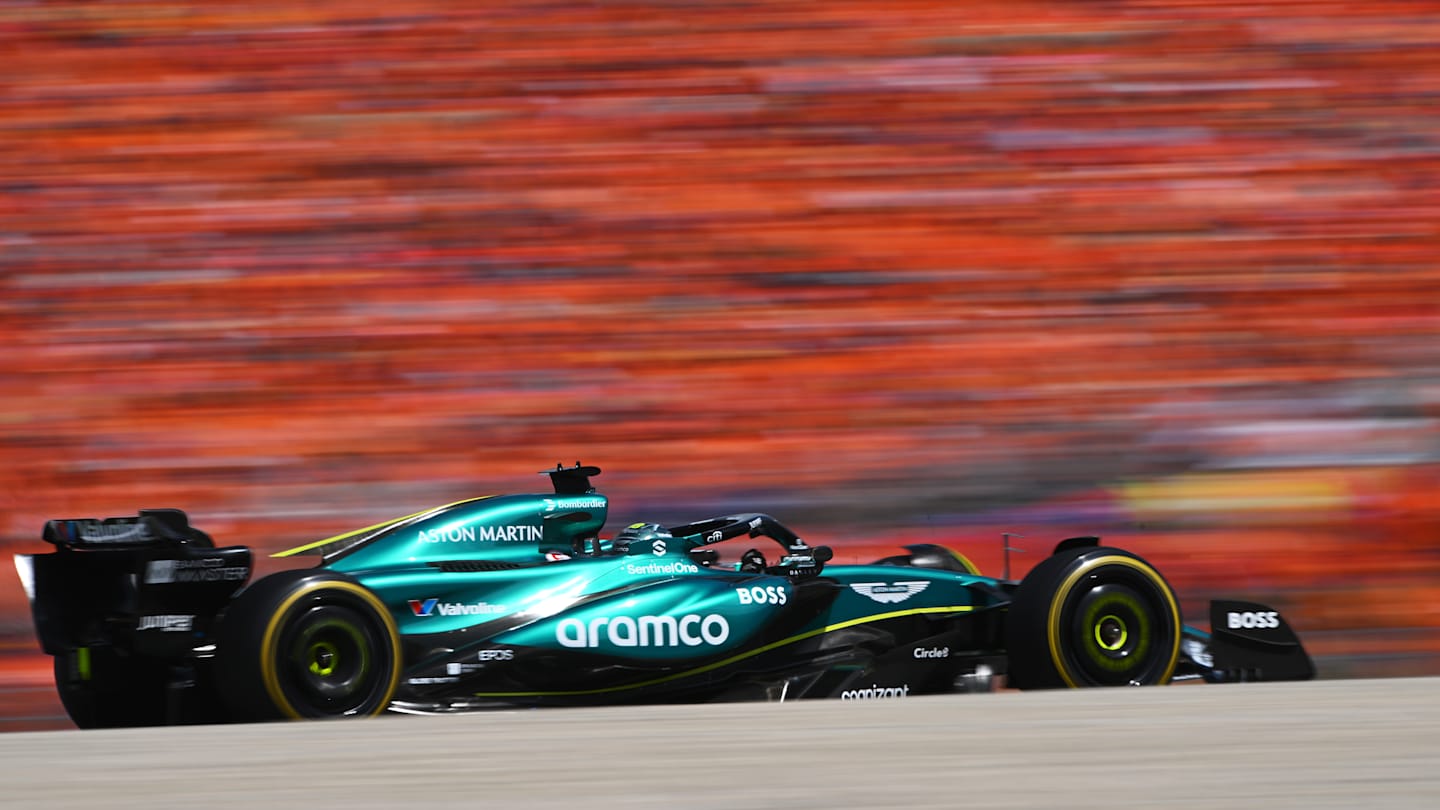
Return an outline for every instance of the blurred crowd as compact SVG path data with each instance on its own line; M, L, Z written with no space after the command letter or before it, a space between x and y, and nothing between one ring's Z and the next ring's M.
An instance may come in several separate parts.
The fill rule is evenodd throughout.
M771 511L809 536L863 553L903 537L987 544L974 558L993 569L999 531L1024 531L1037 552L1067 534L1105 533L1150 556L1188 597L1248 593L1283 606L1333 674L1380 674L1440 669L1440 23L1440 3L1218 2L658 2L53 2L0 3L0 538L9 550L36 550L43 520L179 506L220 540L275 550L460 497L546 486L533 472L561 461L600 464L615 520L692 519L744 508ZM0 634L29 634L17 583L1 582Z

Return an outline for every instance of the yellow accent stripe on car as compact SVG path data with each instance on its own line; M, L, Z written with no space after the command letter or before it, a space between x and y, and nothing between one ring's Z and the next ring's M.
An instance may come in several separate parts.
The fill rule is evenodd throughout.
M594 695L643 688L715 670L731 664L811 637L861 624L907 616L930 614L949 614L975 611L974 605L919 608L878 614L830 625L793 636L705 665L678 673L636 683L600 688L576 690L520 692L485 692L473 693L477 697L505 698L510 697L532 697L553 696L558 697Z
M1167 667L1158 682L1164 684L1169 682L1177 665L1182 627L1178 605L1171 590L1160 575L1152 568L1139 560L1119 555L1103 555L1088 560L1069 575L1056 591L1050 606L1047 624L1049 649L1052 661L1061 678L1069 688L1080 688L1066 667L1060 649L1060 609L1074 584L1096 567L1103 565L1115 564L1135 569L1157 586L1163 594L1168 605L1174 631L1174 637Z
M286 697L279 681L278 658L275 646L281 623L289 609L297 602L317 590L332 589L351 593L370 605L385 624L390 645L392 662L388 691L371 716L380 714L387 708L399 684L402 666L398 629L389 611L376 595L357 583L329 580L307 583L285 598L270 617L265 630L260 648L260 667L265 688L274 706L291 719L304 719Z
M381 522L367 527L354 530L338 535L272 554L271 558L282 558L296 555L357 536L375 531L432 513L473 502L484 500L493 496L482 496L482 497L466 499L442 506L427 509L408 515Z

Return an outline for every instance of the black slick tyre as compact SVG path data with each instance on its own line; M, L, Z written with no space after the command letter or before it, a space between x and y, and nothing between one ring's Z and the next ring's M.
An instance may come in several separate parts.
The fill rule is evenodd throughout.
M1088 547L1065 550L1038 564L1018 585L1007 615L1005 632L1009 662L1009 685L1023 689L1165 684L1171 679L1178 659L1182 626L1178 604L1172 589L1160 574L1139 556L1116 548Z
M401 653L396 623L376 595L342 573L320 570L295 570L275 573L250 585L235 598L221 619L217 641L216 680L223 700L233 719L241 721L374 716L386 710L400 679Z

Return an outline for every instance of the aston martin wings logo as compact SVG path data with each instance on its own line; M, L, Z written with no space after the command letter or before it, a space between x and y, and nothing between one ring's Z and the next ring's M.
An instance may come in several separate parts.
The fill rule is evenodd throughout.
M930 581L904 581L891 583L877 582L852 583L850 586L854 591L879 603L896 603L904 601L923 591L929 586Z

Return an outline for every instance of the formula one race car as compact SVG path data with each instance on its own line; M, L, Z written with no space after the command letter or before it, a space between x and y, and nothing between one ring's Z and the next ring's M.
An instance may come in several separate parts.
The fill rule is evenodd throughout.
M549 471L554 493L476 498L424 511L275 555L318 554L318 567L279 571L248 584L253 556L246 547L218 548L178 510L147 510L129 518L51 520L42 535L57 551L16 557L44 652L52 656L60 699L77 726L89 727L446 712L494 706L817 698L865 699L990 689L998 677L1021 689L1311 678L1315 669L1294 633L1275 609L1248 602L1212 602L1210 634L1183 625L1175 595L1162 575L1138 556L1085 537L1067 539L1019 582L982 576L965 557L938 546L917 545L868 565L829 565L831 549L812 546L767 514L735 514L678 526L636 524L601 540L609 502L589 482L599 469L578 464ZM778 553L748 548L737 562L721 563L717 542L764 536L778 543Z

